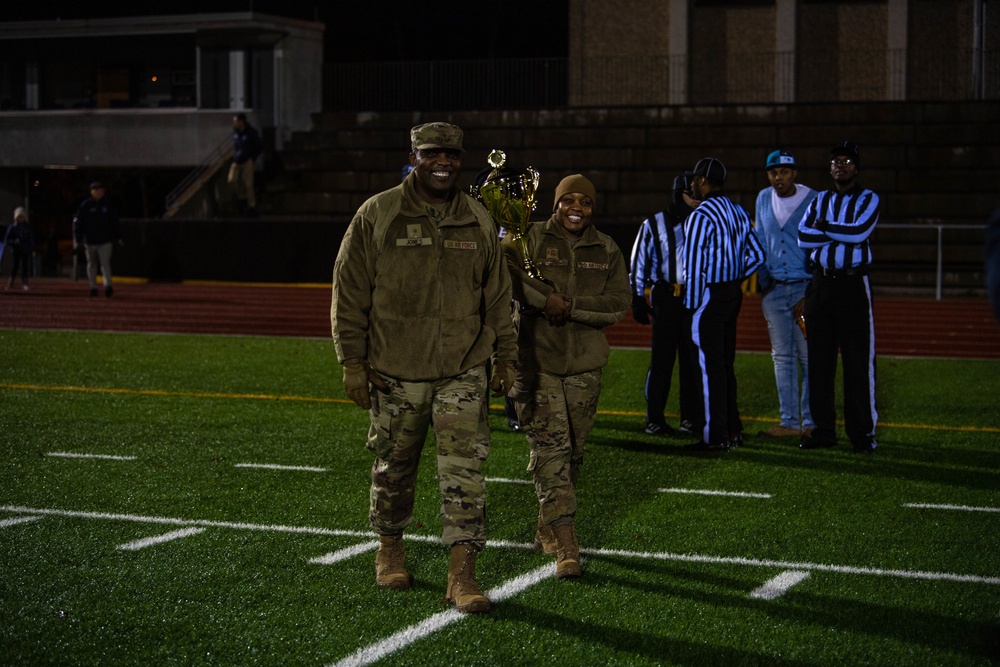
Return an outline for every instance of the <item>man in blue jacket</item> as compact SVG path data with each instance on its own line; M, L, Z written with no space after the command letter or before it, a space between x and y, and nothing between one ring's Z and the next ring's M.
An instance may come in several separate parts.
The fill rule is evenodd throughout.
M779 401L780 422L758 435L800 438L802 434L810 434L814 426L809 405L808 364L807 343L796 314L803 309L806 288L811 276L807 266L806 251L798 246L798 223L817 194L815 190L797 183L797 166L793 154L776 149L767 156L765 168L771 186L759 192L756 205L756 231L766 251L766 260L757 273L762 296L762 310L767 321Z

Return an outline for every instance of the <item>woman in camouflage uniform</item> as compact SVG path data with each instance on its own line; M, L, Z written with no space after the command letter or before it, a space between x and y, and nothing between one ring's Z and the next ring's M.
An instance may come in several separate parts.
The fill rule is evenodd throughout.
M521 424L530 445L529 465L540 505L536 542L548 553L557 554L557 577L580 577L582 572L574 523L577 506L575 488L584 455L584 444L593 427L601 385L601 373L608 360L609 346L602 329L622 319L631 303L626 263L614 240L592 227L596 195L594 185L580 173L564 178L556 189L553 214L547 222L533 224L527 235L531 258L545 280L532 279L525 271L518 247L509 237L503 241L511 270L513 297L520 304L517 313L519 357L513 395Z

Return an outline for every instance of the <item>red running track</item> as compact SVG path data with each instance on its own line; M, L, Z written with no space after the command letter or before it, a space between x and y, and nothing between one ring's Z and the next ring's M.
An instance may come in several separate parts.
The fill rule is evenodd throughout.
M89 297L86 282L57 278L36 279L28 293L16 288L0 292L0 329L96 330L309 337L329 338L330 286L188 283L146 283L117 280L113 298ZM986 299L952 299L939 301L923 298L875 297L876 353L887 355L1000 359L1000 332ZM769 352L770 347L758 297L746 297L738 324L738 350ZM613 346L645 348L649 345L650 330L628 318L606 331Z

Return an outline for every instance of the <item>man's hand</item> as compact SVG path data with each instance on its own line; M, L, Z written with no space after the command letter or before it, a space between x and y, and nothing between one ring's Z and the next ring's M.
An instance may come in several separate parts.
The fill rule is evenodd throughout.
M792 311L794 319L802 332L804 337L806 337L806 324L804 316L805 303L805 299L803 298L794 304Z
M638 323L645 325L650 325L650 308L644 297L639 295L633 295L632 300L632 313L634 320Z
M345 391L350 399L361 408L368 410L372 408L370 384L383 393L389 392L389 387L377 373L371 370L367 362L363 361L354 363L346 363L343 367L343 383Z
M572 298L567 294L560 292L553 292L547 299L542 311L543 317L551 324L560 324L569 318L572 307Z
M513 387L515 379L515 369L513 364L498 360L493 365L490 383L490 387L493 397L497 397L506 396Z
M830 223L829 221L824 219L819 218L814 221L813 227L815 229L824 232L827 230Z

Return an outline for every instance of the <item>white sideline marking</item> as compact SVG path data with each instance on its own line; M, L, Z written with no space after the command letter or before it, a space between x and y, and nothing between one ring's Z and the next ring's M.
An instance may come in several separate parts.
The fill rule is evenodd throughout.
M714 490L682 489L680 488L661 488L656 491L663 493L671 493L694 494L706 495L725 496L768 499L772 497L771 494L747 492L733 492Z
M897 570L834 565L818 563L777 561L739 557L722 557L693 554L679 554L663 552L637 552L622 550L591 548L582 548L580 552L596 556L610 556L622 558L633 558L713 564L728 564L789 570L823 571L844 574L853 574L937 581L941 580L983 584L1000 585L1000 576L987 576L921 571Z
M533 485L533 481L529 480L520 479L504 478L486 478L487 483L499 483L514 484Z
M373 541L362 543L317 557L313 558L308 561L310 564L327 565L333 564L360 554L377 549L379 545L379 541Z
M665 552L642 552L597 548L583 548L580 553L596 556L717 564L727 564L787 570L821 571L839 573L927 580L940 580L993 585L1000 585L1000 576L986 576L936 572L882 569L803 562L794 562L733 557L724 557L693 554L680 554ZM20 506L2 505L0 512L95 519L113 520L170 525L222 528L331 536L371 538L372 532L297 526L256 524L135 515L34 508ZM489 540L488 545L498 548L510 548L533 549L533 543L518 543L502 540ZM428 535L411 535L405 540L440 544L440 537Z
M46 456L56 457L75 458L98 459L125 461L131 461L137 458L134 456L127 456L111 455L65 452L47 452Z
M809 572L797 571L786 571L775 577L750 593L750 597L755 599L772 600L776 599L782 596L792 587L810 576Z
M118 546L119 550L136 551L151 546L191 536L204 532L204 528L195 528L193 527L184 529L173 531L157 536L146 538L123 544Z
M935 504L905 503L903 507L930 509L935 509L954 510L976 512L991 512L995 513L1000 512L1000 508L992 507L978 507L959 505Z
M330 665L337 667L360 667L370 664L423 638L461 619L466 616L453 607L446 611L440 612L417 624L408 627L383 640L370 645L339 661ZM555 571L550 563L510 580L485 593L494 603L498 603L523 591L546 578L552 576Z
M16 517L0 520L0 528L4 528L38 520L42 518L41 516L28 516L24 517Z
M238 468L251 468L266 469L288 471L323 472L327 472L326 468L317 467L284 465L272 464L239 463L232 466Z

